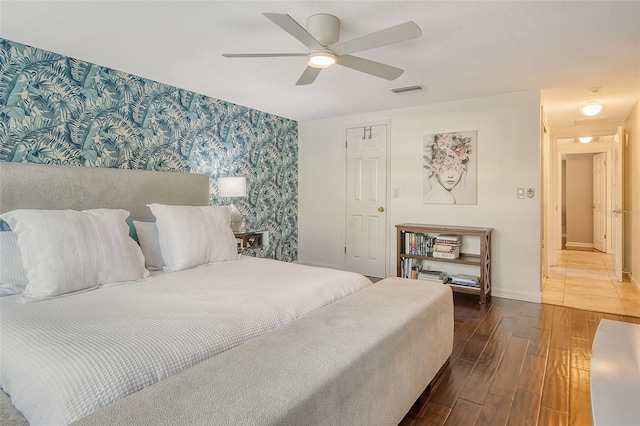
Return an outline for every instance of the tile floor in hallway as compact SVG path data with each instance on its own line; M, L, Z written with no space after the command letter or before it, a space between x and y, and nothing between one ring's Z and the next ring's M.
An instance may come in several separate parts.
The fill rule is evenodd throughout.
M615 278L614 255L593 251L560 250L558 260L558 266L552 267L542 289L542 303L570 307L585 310L640 317L640 292L626 276L623 282L618 282Z

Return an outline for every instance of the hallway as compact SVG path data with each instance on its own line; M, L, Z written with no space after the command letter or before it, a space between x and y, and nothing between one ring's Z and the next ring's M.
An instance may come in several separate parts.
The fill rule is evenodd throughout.
M623 282L616 281L615 276L614 256L595 251L560 250L558 258L558 266L550 268L550 274L543 285L542 292L542 303L563 306L592 311L640 317L640 292L625 276Z

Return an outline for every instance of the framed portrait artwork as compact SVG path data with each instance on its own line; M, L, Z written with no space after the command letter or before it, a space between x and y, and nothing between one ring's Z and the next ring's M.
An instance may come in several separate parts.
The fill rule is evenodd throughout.
M462 131L456 132L430 134L424 136L423 165L423 202L429 204L477 204L477 182L476 163L477 131Z

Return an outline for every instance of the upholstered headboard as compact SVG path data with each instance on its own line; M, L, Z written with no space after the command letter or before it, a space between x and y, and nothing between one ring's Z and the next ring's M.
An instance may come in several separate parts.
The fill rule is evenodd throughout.
M201 174L179 173L72 166L61 166L0 162L0 213L20 208L41 209L70 209L79 210L95 208L119 208L129 210L131 218L152 219L152 214L146 205L150 203L181 205L209 205L209 177Z

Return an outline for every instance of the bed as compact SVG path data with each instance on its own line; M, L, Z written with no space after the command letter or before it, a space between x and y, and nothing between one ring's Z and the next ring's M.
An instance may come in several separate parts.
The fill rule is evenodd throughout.
M390 277L375 284L359 274L243 256L171 269L193 247L185 245L162 270L147 272L144 277L115 285L101 285L25 303L25 293L0 297L0 387L0 416L9 424L124 424L393 424L399 422L451 355L453 332L452 294L447 287ZM126 209L135 219L155 219L160 230L167 223L161 210L150 213L148 203L174 213L179 205L208 211L209 193L209 178L199 175L0 163L0 213L24 209ZM18 225L14 231L23 238Z

